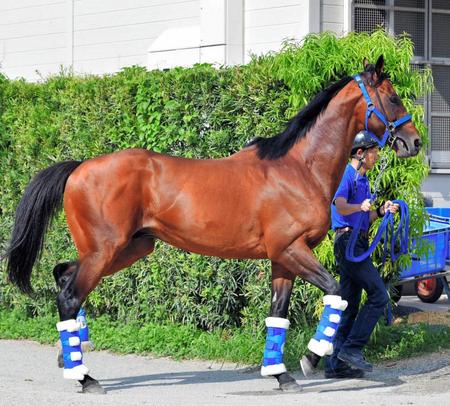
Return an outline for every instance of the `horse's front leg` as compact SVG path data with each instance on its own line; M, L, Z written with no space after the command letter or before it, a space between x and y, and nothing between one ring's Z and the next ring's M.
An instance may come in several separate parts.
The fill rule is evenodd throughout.
M326 355L331 355L333 351L333 340L336 334L341 319L341 315L348 303L341 298L339 284L321 264L317 260L314 256L311 250L303 240L299 238L280 254L276 260L279 263L286 269L317 287L325 293L324 299L324 311L314 336L310 341L308 345L309 352L303 357L300 363L304 375L307 376L312 373L322 357Z
M267 332L266 344L261 372L262 376L274 376L278 380L280 389L284 391L297 392L301 391L301 386L297 384L294 378L289 375L283 362L284 347L286 336L286 332L289 326L289 322L287 318L288 309L295 275L285 269L280 265L272 262L272 296L270 314L266 320Z

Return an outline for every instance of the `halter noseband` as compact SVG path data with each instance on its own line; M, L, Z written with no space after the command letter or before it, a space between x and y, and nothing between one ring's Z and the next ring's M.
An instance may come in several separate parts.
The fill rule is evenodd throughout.
M384 115L378 110L372 101L368 93L365 85L360 75L356 73L353 77L357 83L364 97L367 104L366 116L365 121L365 129L371 138L372 138L378 143L380 147L384 147L386 143L391 147L397 138L394 134L398 127L411 120L412 116L408 114L393 122L387 121L386 113L380 99L379 98L380 105L384 112ZM373 133L369 130L368 126L368 122L372 113L373 113L382 121L386 128L382 139L381 140Z

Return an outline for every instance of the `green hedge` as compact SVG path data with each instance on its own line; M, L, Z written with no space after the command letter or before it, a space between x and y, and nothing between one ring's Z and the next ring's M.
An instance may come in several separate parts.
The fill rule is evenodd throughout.
M0 250L4 250L10 235L15 208L25 187L36 172L56 162L69 159L83 159L129 147L141 147L180 156L216 158L232 154L256 136L271 136L282 130L287 120L326 84L345 75L361 71L364 56L374 62L381 53L385 55L386 69L426 142L422 107L414 105L414 99L430 88L430 73L413 71L409 63L413 53L411 40L404 37L395 39L379 31L371 35L352 34L340 39L329 33L309 36L300 44L287 43L282 52L254 58L249 65L216 69L208 65L197 65L190 69L178 68L167 71L148 71L141 67L130 67L114 75L78 77L62 73L37 84L0 77L0 223ZM270 299L270 274L268 261L227 261L186 253L159 242L154 253L128 269L106 279L89 297L86 307L90 316L106 314L119 321L165 322L184 323L207 329L241 326L259 330L268 312ZM32 281L37 294L32 298L19 294L16 288L7 283L3 264L0 282L0 309L17 308L30 315L56 314L55 301L56 289L50 271L56 263L77 258L61 212L48 233L42 259L34 271ZM412 234L422 229L422 203L420 197L420 185L427 172L422 155L408 160L398 160L392 152L387 152L391 164L382 181L381 197L407 199L412 211ZM321 292L299 280L296 284L289 317L297 325L311 322L319 309ZM332 243L329 236L315 252L324 266L333 271ZM387 266L387 272L395 271Z

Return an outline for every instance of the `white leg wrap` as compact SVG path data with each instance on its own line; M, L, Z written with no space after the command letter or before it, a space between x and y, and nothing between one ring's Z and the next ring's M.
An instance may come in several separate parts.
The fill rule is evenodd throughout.
M82 365L80 365L70 369L64 369L63 371L63 375L64 379L79 380L83 380L85 375L89 372L89 370L86 366Z
M56 323L56 325L58 332L65 331L71 332L78 331L80 328L80 324L74 319L70 319L68 320Z
M276 375L287 372L287 370L284 363L279 364L264 366L261 367L261 375L264 376L271 376Z
M267 317L265 320L266 327L281 328L285 329L289 329L290 323L288 319L286 319L278 317Z
M342 300L341 296L335 295L326 295L323 297L323 301L324 305L330 305L331 308L338 310L345 310L347 307L348 303L346 300Z
M312 352L322 357L326 355L331 355L333 352L333 344L327 341L323 340L319 341L313 338L311 338L308 344L308 349Z

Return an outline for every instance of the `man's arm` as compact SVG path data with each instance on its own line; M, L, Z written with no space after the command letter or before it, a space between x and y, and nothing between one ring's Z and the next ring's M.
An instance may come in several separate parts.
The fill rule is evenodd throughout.
M335 205L337 210L339 214L346 216L354 213L362 211L366 212L370 211L370 205L371 207L370 200L368 199L364 200L361 204L351 204L346 201L348 200L343 197L338 197L335 201ZM376 211L375 214L376 216Z
M380 212L381 216L379 216L377 209L371 210L370 209L369 218L370 224L378 218L384 216L384 209L382 208L380 208Z

